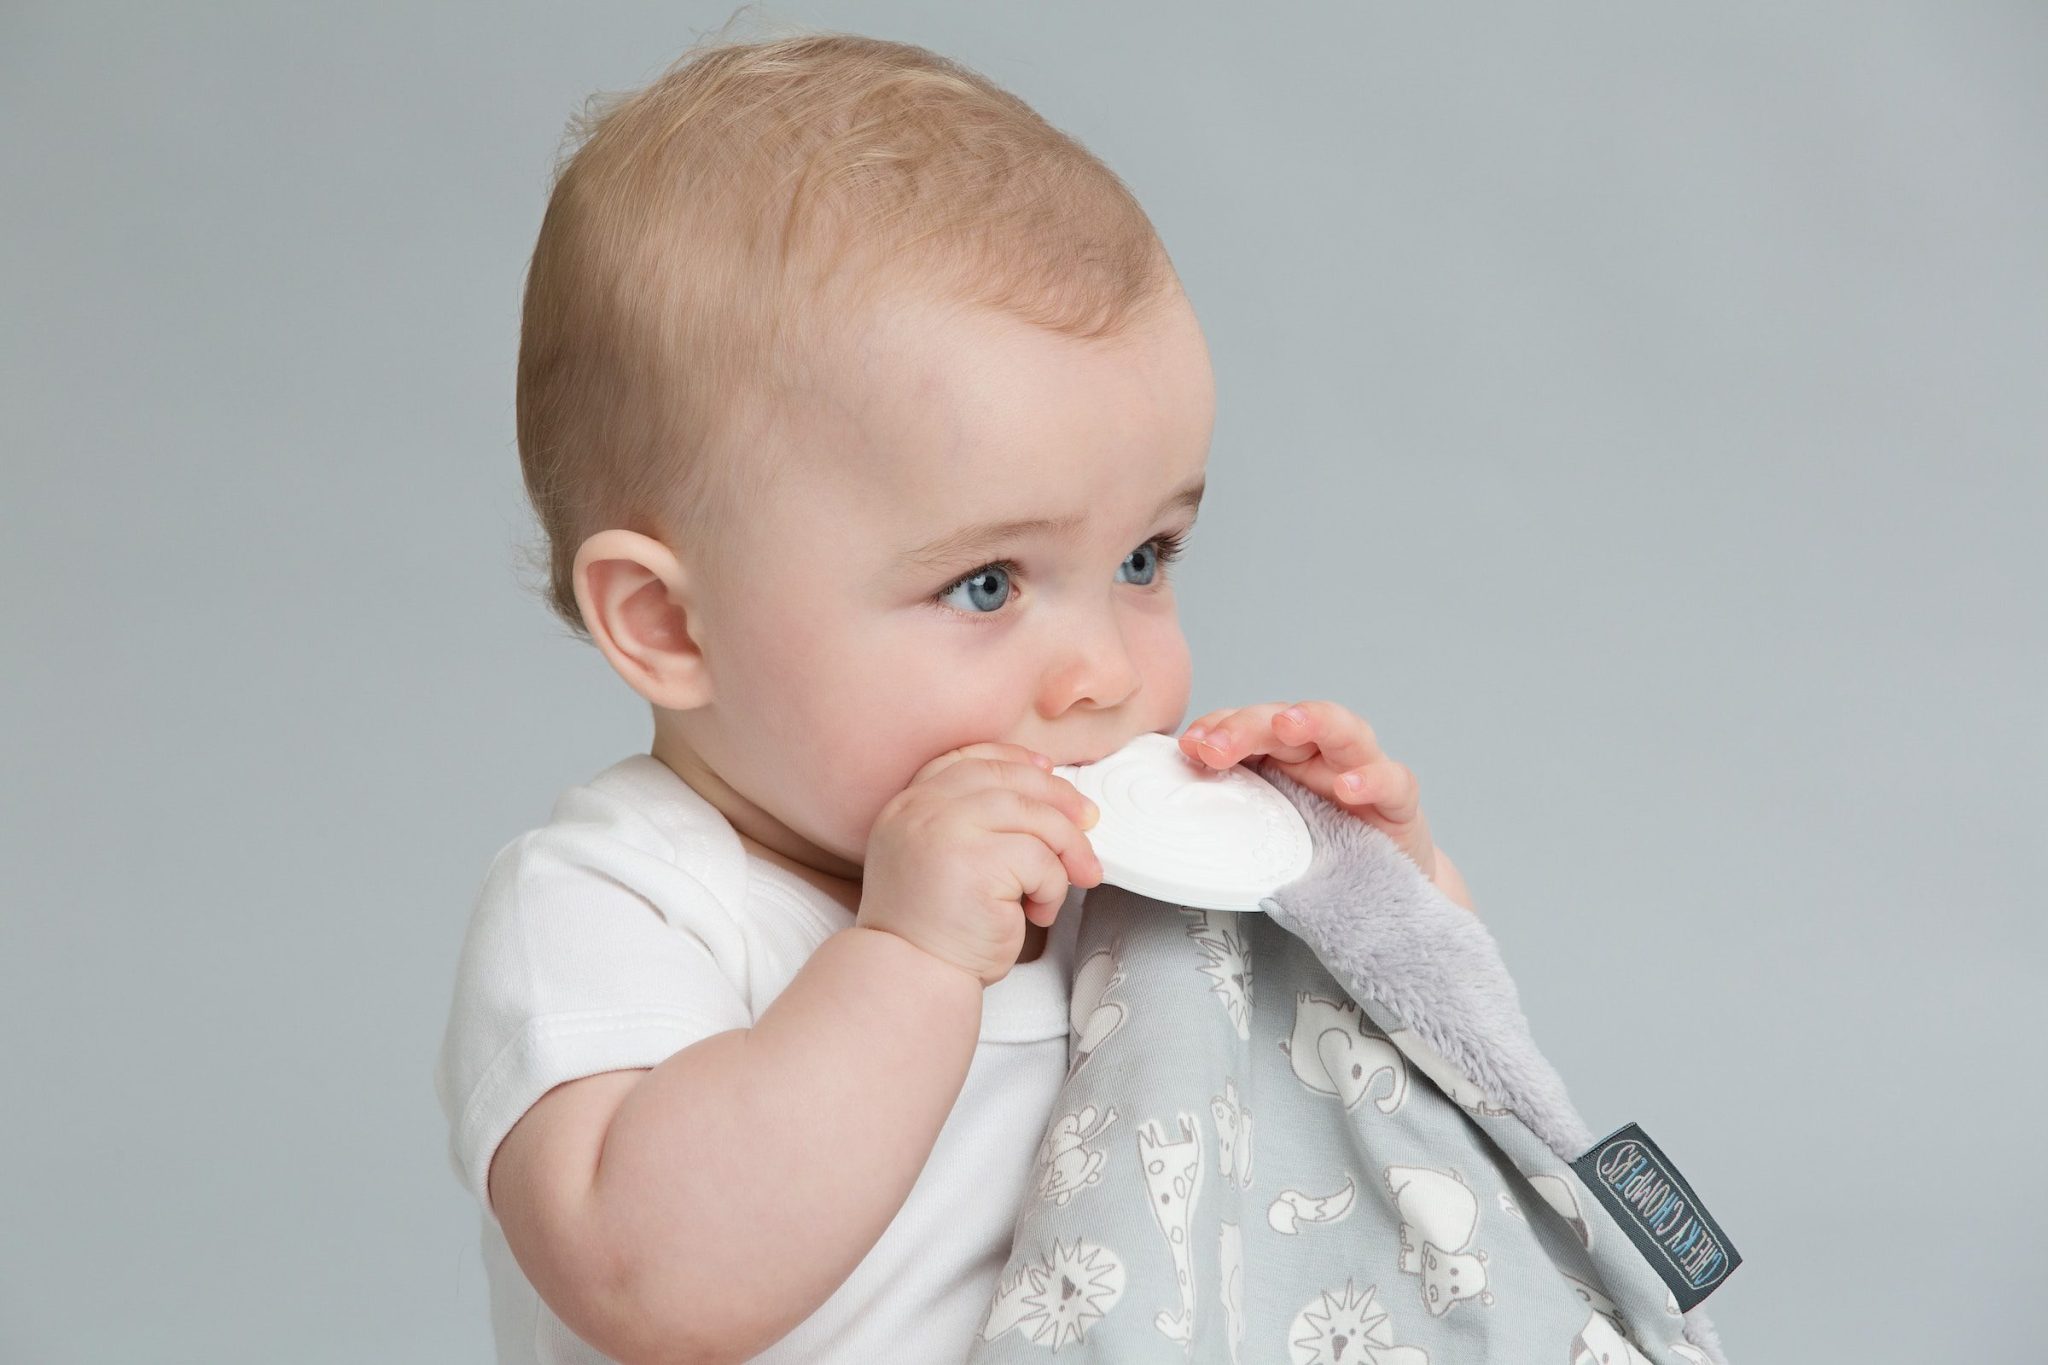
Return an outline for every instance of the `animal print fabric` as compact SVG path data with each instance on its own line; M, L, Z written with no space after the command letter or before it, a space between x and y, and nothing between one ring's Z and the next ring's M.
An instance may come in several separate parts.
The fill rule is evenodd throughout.
M1562 1156L1381 1005L1376 1016L1341 986L1310 946L1268 914L1189 910L1104 884L1088 892L1077 946L1069 1072L1038 1152L1035 1183L969 1365L1049 1360L1284 1365L1543 1365L1723 1365L1726 1357L1686 1338L1676 1301Z

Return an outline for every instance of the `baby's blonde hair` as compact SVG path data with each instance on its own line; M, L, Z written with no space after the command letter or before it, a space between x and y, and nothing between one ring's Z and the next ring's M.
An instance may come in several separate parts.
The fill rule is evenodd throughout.
M711 552L720 532L774 476L777 462L756 435L776 401L802 392L826 324L895 285L938 300L991 308L1072 338L1114 338L1180 285L1150 220L1119 177L1077 142L980 74L918 46L847 33L804 32L755 43L701 42L638 91L595 95L569 124L575 149L560 160L527 279L517 375L516 430L525 485L545 539L546 604L579 639L591 639L574 594L573 558L585 538L611 526L639 531L691 555Z

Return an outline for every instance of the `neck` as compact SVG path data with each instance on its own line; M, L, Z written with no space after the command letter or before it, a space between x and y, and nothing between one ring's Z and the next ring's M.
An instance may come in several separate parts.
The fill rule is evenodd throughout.
M734 829L748 852L772 862L806 881L857 914L862 887L860 866L824 850L795 832L726 783L679 734L658 722L650 752L694 791L719 811Z

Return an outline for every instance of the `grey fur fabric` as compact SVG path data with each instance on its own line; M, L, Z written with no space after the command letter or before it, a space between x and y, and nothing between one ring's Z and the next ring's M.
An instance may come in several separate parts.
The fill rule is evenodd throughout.
M1309 871L1262 903L1267 915L1310 947L1335 979L1362 1005L1393 1016L1506 1107L1567 1164L1592 1146L1596 1137L1572 1105L1560 1076L1537 1049L1495 940L1478 916L1448 900L1386 834L1256 758L1251 765L1299 809L1310 828L1316 852ZM1717 1365L1728 1365L1718 1336L1702 1307L1684 1314L1684 1336Z

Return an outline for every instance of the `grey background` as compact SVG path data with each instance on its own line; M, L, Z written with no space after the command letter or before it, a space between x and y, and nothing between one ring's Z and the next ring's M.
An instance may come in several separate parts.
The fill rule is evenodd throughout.
M1534 1030L1597 1131L1639 1120L1683 1168L1747 1260L1709 1304L1736 1362L2030 1357L2040 1350L2043 1095L2044 543L2048 515L2048 9L2024 3L1451 6L873 3L766 7L763 17L916 41L978 66L1098 151L1147 204L1205 320L1220 394L1209 498L1181 582L1201 710L1327 696L1364 714L1406 764L1517 977ZM7 5L0 9L0 547L6 569L4 898L0 910L0 1360L11 1363L489 1361L476 1210L449 1170L430 1074L468 904L495 849L545 817L554 793L648 742L647 712L593 651L564 639L520 586L512 551L527 534L512 435L512 378L521 283L563 122L590 92L640 84L732 11L716 5Z

